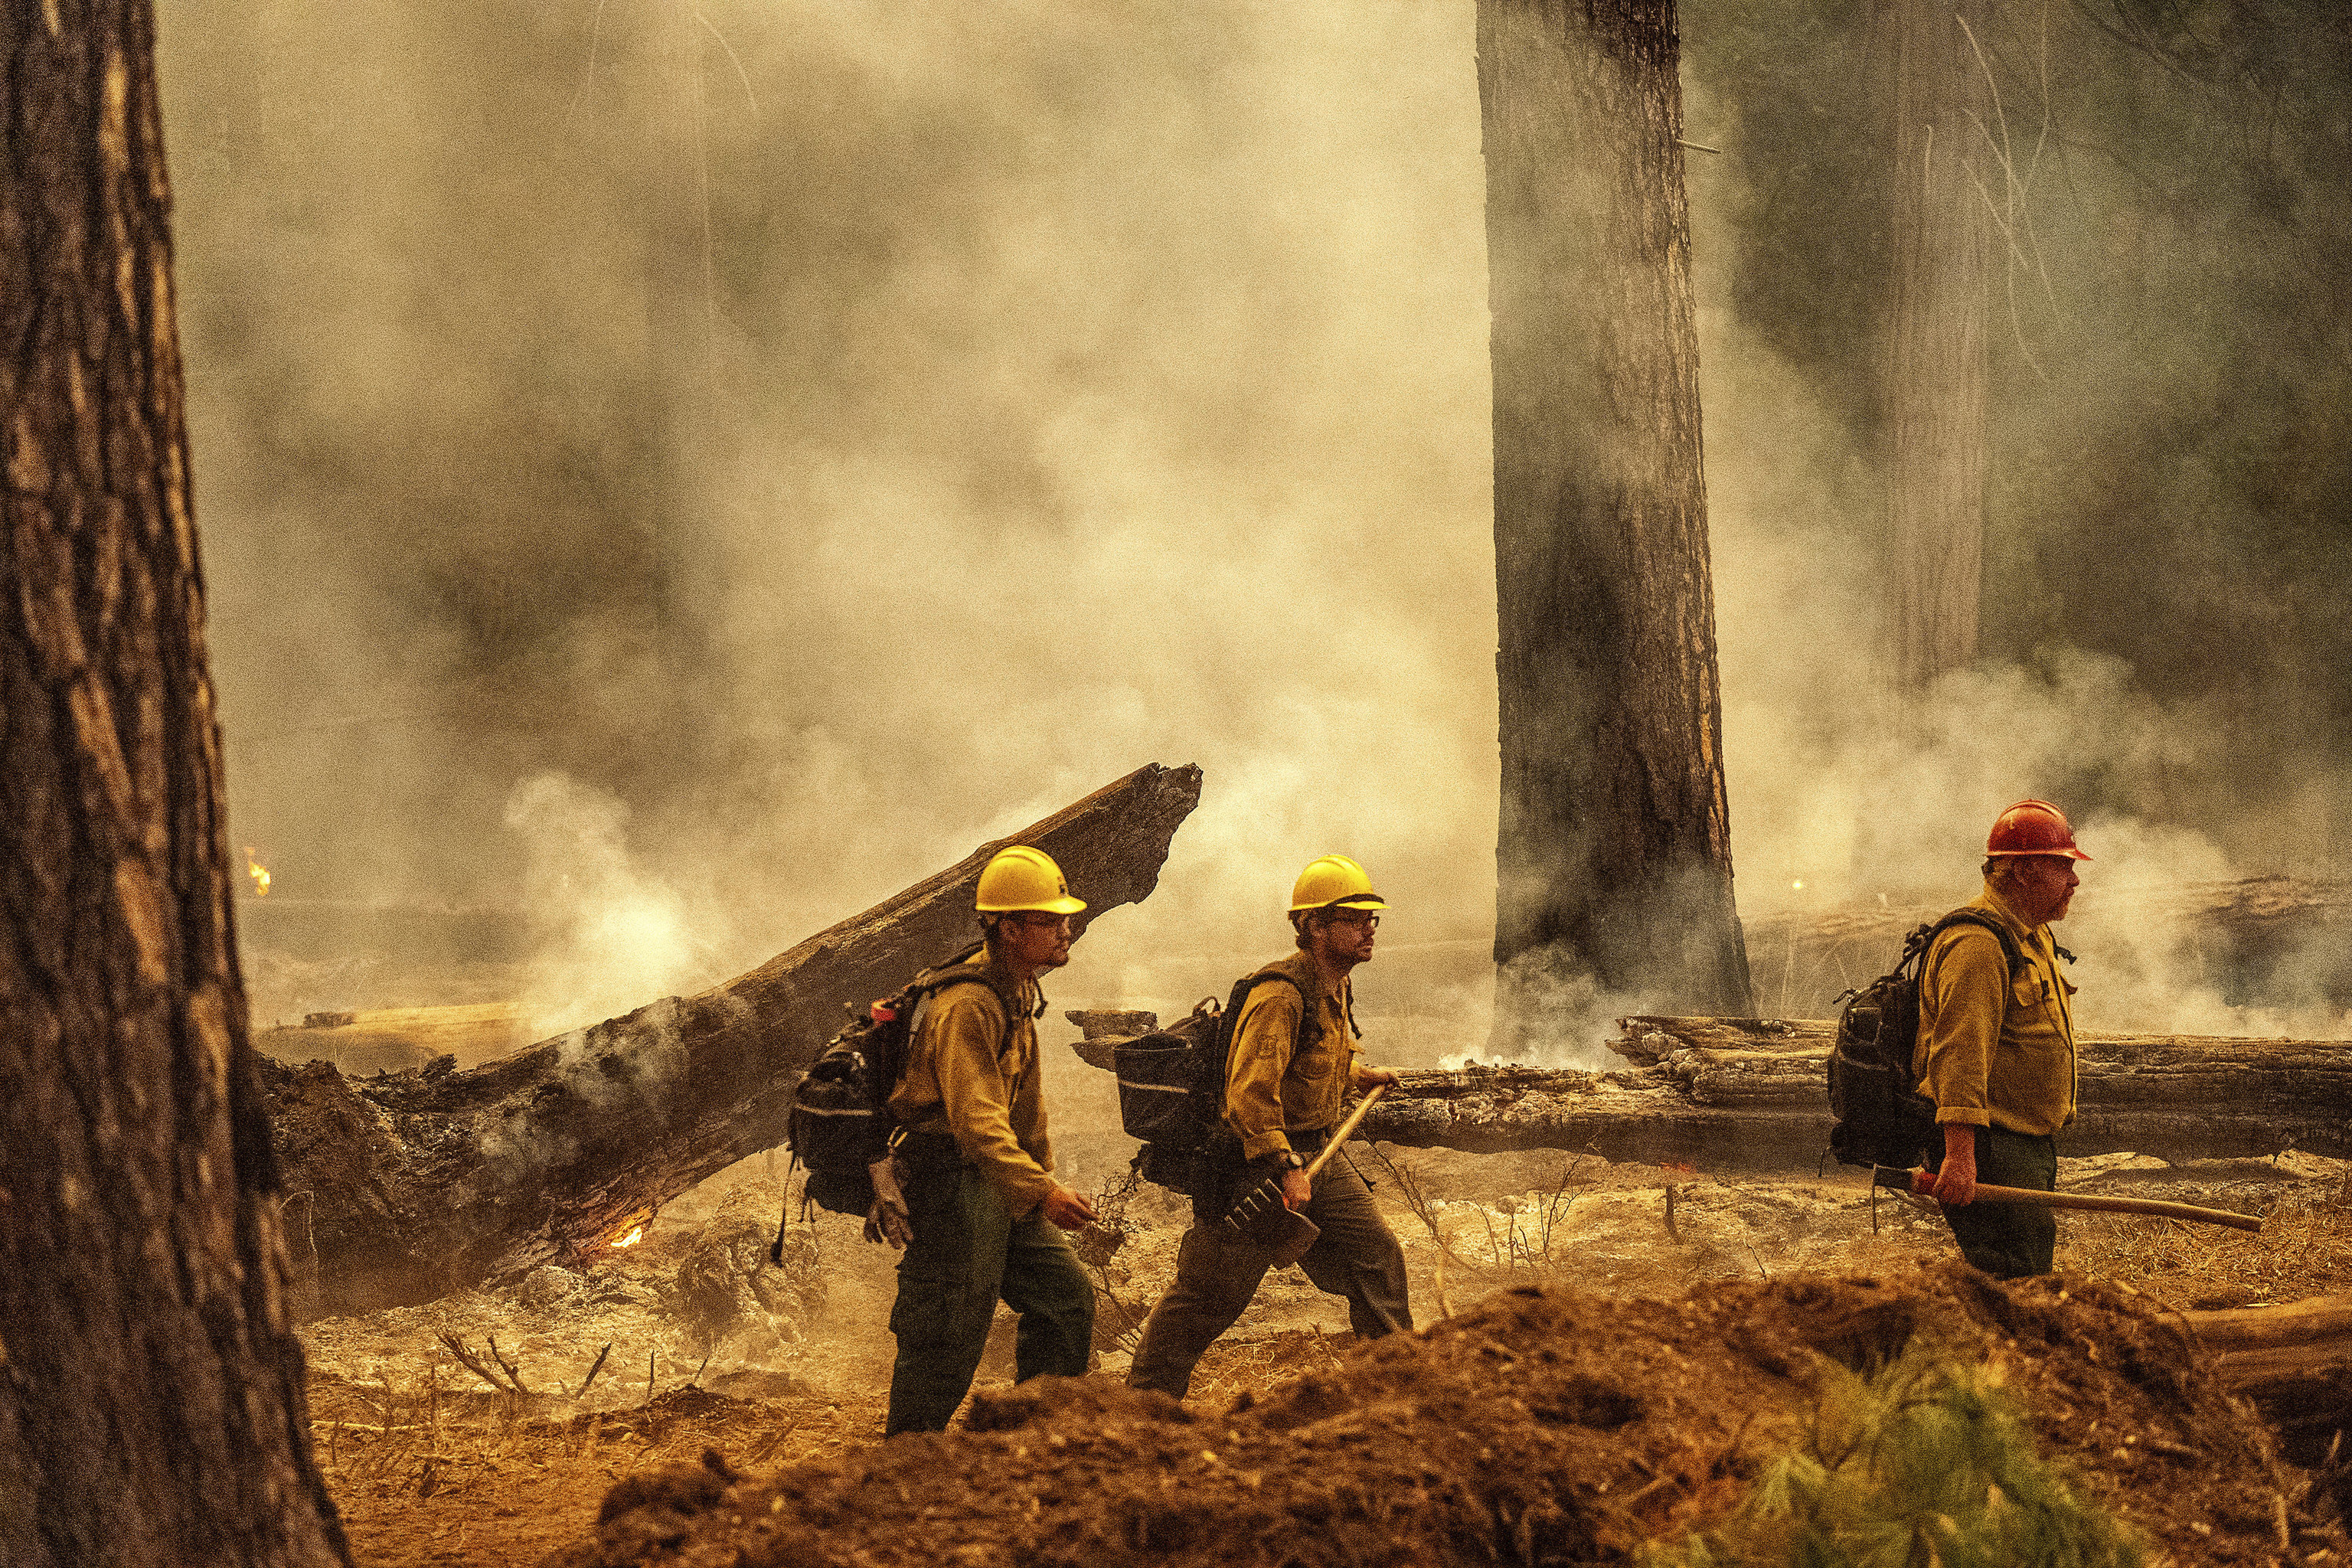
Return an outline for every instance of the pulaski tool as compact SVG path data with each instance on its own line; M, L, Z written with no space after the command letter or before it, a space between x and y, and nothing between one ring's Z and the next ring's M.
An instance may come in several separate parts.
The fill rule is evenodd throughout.
M1277 1267L1294 1264L1316 1243L1320 1227L1284 1205L1279 1178L1266 1178L1241 1200L1226 1216L1224 1223L1247 1239L1272 1251ZM1305 1168L1309 1184L1351 1135L1370 1108L1391 1087L1385 1083L1374 1085L1336 1130L1314 1161Z
M1975 1202L2023 1203L2050 1207L2146 1214L2258 1232L2263 1223L2261 1216L2162 1201L2050 1192L1978 1184L1975 1189ZM1874 1165L1872 1184L1922 1197L1932 1197L1936 1176L1927 1171Z

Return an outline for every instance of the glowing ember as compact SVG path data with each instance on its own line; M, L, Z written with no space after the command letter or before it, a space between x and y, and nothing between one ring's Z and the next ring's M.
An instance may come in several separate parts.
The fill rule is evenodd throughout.
M611 1244L614 1248L625 1247L636 1244L643 1237L644 1226L640 1225L634 1227L624 1237Z
M1800 891L1803 890L1804 883L1801 879L1792 882L1792 890Z
M271 874L257 859L252 847L247 846L245 851L247 858L247 872L253 881L257 897L267 897L271 884Z

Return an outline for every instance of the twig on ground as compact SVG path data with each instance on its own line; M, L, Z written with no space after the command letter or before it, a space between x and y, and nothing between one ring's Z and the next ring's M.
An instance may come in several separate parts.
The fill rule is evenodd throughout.
M612 1348L612 1342L608 1342L601 1351L577 1388L571 1396L575 1400L583 1396L599 1373L607 1358Z
M489 1352L511 1380L514 1391L519 1394L528 1394L528 1390L520 1377L517 1362L508 1360L499 1350L494 1336L485 1335Z
M519 1384L511 1384L471 1352L465 1341L455 1335L444 1331L439 1337L441 1342L459 1363L500 1394L523 1393Z
M756 1451L750 1455L743 1463L747 1466L757 1463L765 1458L791 1436L800 1424L799 1418L795 1419L784 1425L782 1428Z

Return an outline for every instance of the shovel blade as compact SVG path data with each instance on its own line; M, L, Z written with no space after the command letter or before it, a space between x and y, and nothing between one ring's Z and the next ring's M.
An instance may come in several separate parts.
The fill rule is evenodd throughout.
M1278 1234L1264 1243L1272 1253L1275 1267L1287 1267L1297 1263L1314 1245L1319 1236L1319 1228L1303 1215L1282 1207L1273 1227Z
M1320 1229L1303 1215L1292 1211L1281 1201L1278 1191L1269 1185L1247 1196L1228 1216L1226 1223L1248 1241L1271 1252L1274 1267L1286 1267L1297 1262L1314 1245Z

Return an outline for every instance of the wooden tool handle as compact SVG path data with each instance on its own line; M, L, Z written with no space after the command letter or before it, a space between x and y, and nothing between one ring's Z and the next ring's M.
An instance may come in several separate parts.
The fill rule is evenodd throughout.
M1979 1184L1974 1188L1977 1201L2027 1203L2048 1207L2147 1214L2257 1232L2263 1227L2261 1216L2157 1200L2048 1192ZM1932 1197L1936 1177L1926 1171L1913 1172L1912 1190L1920 1195Z
M1350 1136L1370 1108L1391 1086L1384 1082L1373 1086L1347 1118L1335 1130L1322 1150L1306 1168L1306 1176L1311 1182L1331 1157Z

